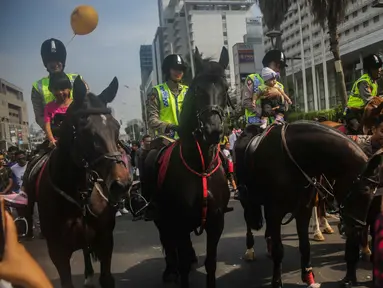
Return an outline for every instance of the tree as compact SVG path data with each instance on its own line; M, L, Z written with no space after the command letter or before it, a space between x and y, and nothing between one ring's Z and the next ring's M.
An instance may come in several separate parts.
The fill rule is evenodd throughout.
M352 0L306 0L309 5L311 5L311 11L317 23L319 23L323 30L325 30L327 25L330 38L330 50L333 55L335 63L335 68L338 80L339 86L339 90L341 97L342 102L342 106L345 107L347 102L348 97L347 92L342 65L339 48L339 40L338 25L344 21L346 9L349 4Z
M191 59L190 54L187 54L185 58L186 63L187 61L188 67L186 71L183 80L183 84L190 86L191 83L193 79L192 74L191 63ZM212 58L210 57L206 57L206 59L203 55L203 53L199 53L201 58L204 63L206 63L212 60ZM194 59L196 56L197 55L194 55ZM194 63L196 62L195 60Z
M269 31L275 30L276 31L281 31L281 24L283 23L286 14L291 4L290 0L257 0L257 3L263 15L263 21L266 25ZM276 37L276 41L275 48L282 50L282 36L280 35Z

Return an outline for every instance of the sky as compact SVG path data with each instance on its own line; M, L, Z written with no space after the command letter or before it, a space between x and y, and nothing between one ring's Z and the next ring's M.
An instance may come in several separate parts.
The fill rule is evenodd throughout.
M125 123L133 118L141 118L141 110L139 90L140 81L139 47L143 44L152 44L153 38L159 22L158 15L157 0L13 0L0 0L0 77L21 88L24 93L24 98L27 103L30 122L36 127L30 97L32 83L46 76L47 72L41 60L40 49L42 42L50 38L57 38L67 45L67 59L65 72L81 74L93 93L97 94L107 87L115 75L118 79L120 84L118 94L112 105L115 112L115 117ZM77 36L69 43L73 35L70 23L70 16L75 7L84 4L92 5L98 12L99 16L98 27L90 34L83 36ZM130 86L129 90L123 86Z

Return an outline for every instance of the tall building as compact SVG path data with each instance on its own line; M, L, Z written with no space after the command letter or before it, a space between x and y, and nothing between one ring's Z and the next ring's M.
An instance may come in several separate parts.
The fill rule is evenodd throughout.
M18 146L24 149L28 148L29 142L29 134L28 119L27 106L23 98L23 93L21 89L10 83L0 78L0 150L6 149L11 146Z
M151 72L153 68L153 60L152 45L141 45L139 54L140 56L141 79L141 83L147 82L146 81Z
M251 8L254 4L256 0L159 0L159 14L163 37L162 41L164 56L173 53L182 54L186 59L190 59L190 53L196 46L205 57L212 57L214 60L219 58L222 47L225 46L229 52L230 63L227 72L227 76L232 87L235 87L235 77L232 47L237 43L243 41L243 37L246 33L246 18L251 17ZM158 68L154 66L155 74L161 73Z
M247 33L243 36L243 42L237 43L233 46L233 55L235 82L235 93L237 104L241 97L241 92L246 78L249 74L256 73L261 73L262 67L262 61L264 54L263 36L262 21L262 17L255 17L251 18L246 18L246 29Z
M337 94L336 78L333 57L329 49L329 39L327 31L322 32L321 27L315 23L309 7L305 5L303 0L292 0L292 4L281 27L282 33L283 49L290 64L286 71L288 78L286 85L289 90L290 95L301 110L305 111L330 108L340 103L340 98ZM383 9L372 8L374 0L352 0L346 11L345 22L339 26L340 48L347 89L351 90L352 85L362 72L362 59L370 53L379 53L383 48ZM272 48L271 40L265 37L264 43L266 52ZM264 33L268 32L265 26ZM314 69L311 67L314 62Z

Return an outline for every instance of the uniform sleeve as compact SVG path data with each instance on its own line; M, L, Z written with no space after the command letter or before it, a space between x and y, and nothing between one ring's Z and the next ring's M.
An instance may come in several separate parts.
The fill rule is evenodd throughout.
M45 105L44 96L33 87L32 88L31 95L31 99L34 112L35 116L35 120L38 125L44 130L44 109Z
M372 93L371 88L366 81L363 81L358 84L358 88L360 92L360 96L364 102L364 104L366 104L371 100L373 96Z
M159 97L156 89L154 88L150 97L147 108L148 118L148 124L150 129L157 131L160 133L164 134L167 127L168 127L169 123L164 122L160 120L160 106Z
M51 118L50 111L49 111L50 109L49 104L45 106L44 111L44 123L50 123L52 119Z

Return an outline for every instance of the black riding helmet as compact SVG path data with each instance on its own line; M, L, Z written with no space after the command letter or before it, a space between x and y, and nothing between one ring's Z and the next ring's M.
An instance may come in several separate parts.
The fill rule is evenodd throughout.
M63 43L59 40L52 38L43 42L43 43L41 47L41 56L45 67L46 67L48 63L54 61L61 62L63 66L65 66L67 54L66 49Z
M377 55L376 54L372 54L370 55L369 55L364 58L363 59L363 68L366 70L374 69L378 69L382 67L383 63L381 58Z
M168 55L164 60L162 66L162 71L164 75L169 76L170 70L171 69L180 70L184 72L185 72L187 67L185 62L181 56L176 54L170 54L172 55Z
M282 51L278 50L271 50L267 52L262 61L263 66L266 67L272 62L280 63L281 68L288 67L288 66L286 63L286 59L285 55Z

